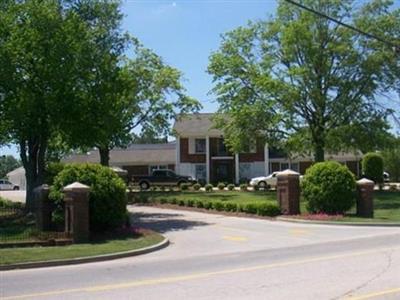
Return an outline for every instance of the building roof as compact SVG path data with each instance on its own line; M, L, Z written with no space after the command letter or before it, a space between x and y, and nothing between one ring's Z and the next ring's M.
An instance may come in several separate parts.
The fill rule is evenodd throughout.
M163 144L146 144L140 145L138 144L129 146L127 149L114 149L110 151L110 165L116 165L120 166L125 165L137 165L160 164L175 164L176 158L176 143ZM65 163L100 163L100 158L98 150L93 150L85 154L75 154L67 157L62 160Z
M190 114L182 115L175 123L173 128L177 135L182 136L221 136L223 131L216 129L214 124L212 120L214 113L198 113L196 114Z

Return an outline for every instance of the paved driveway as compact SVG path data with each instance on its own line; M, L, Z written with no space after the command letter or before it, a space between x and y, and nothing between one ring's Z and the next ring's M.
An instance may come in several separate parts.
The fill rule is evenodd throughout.
M130 210L137 225L158 230L170 239L171 245L165 249L146 255L105 262L62 267L0 272L0 295L4 300L17 299L171 299L294 299L298 300L321 299L366 299L400 299L400 228L390 228L331 226L294 224L246 218L240 218L186 211L130 206Z

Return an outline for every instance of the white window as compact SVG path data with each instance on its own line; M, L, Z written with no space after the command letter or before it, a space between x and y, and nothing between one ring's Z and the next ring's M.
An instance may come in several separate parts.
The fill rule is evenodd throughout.
M252 176L251 171L251 163L240 163L239 166L239 174L240 180L246 180L251 179Z

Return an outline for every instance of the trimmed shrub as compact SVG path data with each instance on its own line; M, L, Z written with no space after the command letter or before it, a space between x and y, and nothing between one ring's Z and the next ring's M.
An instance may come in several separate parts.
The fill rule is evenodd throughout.
M163 198L160 199L160 204L166 204L167 203L167 199Z
M214 201L212 206L213 206L214 209L218 211L223 211L224 209L224 203L221 201Z
M104 231L116 228L124 224L127 220L126 199L126 186L123 180L110 168L95 164L71 164L65 166L63 170L54 178L54 183L50 190L50 198L56 203L57 207L54 217L57 220L63 221L62 207L63 203L63 188L68 185L77 181L90 187L89 200L89 222L91 231Z
M224 209L225 211L232 212L236 212L237 210L237 205L238 204L234 203L227 202L226 204L225 202Z
M206 184L205 187L205 191L207 192L211 192L213 190L213 186L210 184Z
M225 184L221 182L220 183L219 182L217 186L219 190L224 190L225 186Z
M57 162L52 162L48 163L45 169L45 173L44 182L50 186L53 185L55 177L65 168L66 164L61 163Z
M244 204L242 208L243 212L251 214L257 214L257 204L253 203L246 203L248 204Z
M186 205L189 207L194 207L195 201L191 199L189 199L188 201L187 199Z
M315 213L341 214L350 209L355 204L355 197L356 185L355 178L351 171L345 166L337 162L330 161L326 162L316 163L308 169L301 183L302 194L305 200L308 202L307 207L308 211Z
M254 191L259 191L260 189L261 188L257 185L254 185L253 187Z
M273 217L281 214L279 207L277 205L266 203L262 203L257 205L257 215L264 216L268 216Z
M183 200L178 200L178 205L181 206L185 206L185 201Z
M362 164L362 171L364 176L369 179L374 181L376 183L382 183L383 181L383 159L381 155L377 153L368 153L363 157Z
M202 186L198 183L197 183L193 185L193 189L196 191L199 191L201 187Z
M186 191L189 190L190 184L186 183L182 183L181 185L180 183L180 188L182 191Z
M230 191L234 190L235 186L234 184L228 184L227 189L228 187L229 192Z
M205 201L204 204L204 208L207 209L212 209L213 207L213 203L210 201Z
M245 184L240 184L240 190L243 191L247 191L248 190L248 186L247 183Z
M177 199L175 198L170 198L169 201L170 204L176 205L177 203Z
M204 208L204 206L203 201L199 200L200 201L196 201L195 206L198 208Z

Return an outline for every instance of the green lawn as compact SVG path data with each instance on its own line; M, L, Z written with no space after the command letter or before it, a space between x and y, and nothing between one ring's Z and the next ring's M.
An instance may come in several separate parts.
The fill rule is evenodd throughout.
M142 192L136 193L135 199L139 202L165 202L170 203L170 199L176 199L178 205L180 200L186 201L191 200L196 201L200 200L207 201L217 201L230 202L238 204L259 203L277 204L276 195L276 191L270 191L266 192L260 191L253 192L233 191L214 191L209 193L201 191L197 192L188 191L186 192ZM375 191L374 205L375 207L375 217L372 219L356 217L355 214L355 207L350 210L347 215L337 221L373 222L400 222L400 192L380 191ZM307 213L305 201L301 201L300 205L301 213L305 214Z
M263 191L252 192L234 191L224 191L202 192L204 191L194 192L189 191L185 192L138 192L135 198L137 200L140 202L145 202L146 198L152 202L160 202L161 199L169 200L175 198L177 201L182 200L192 200L196 201L200 200L207 201L215 201L232 202L237 204L256 203L264 203L266 202L276 204L276 192L274 191L263 192Z
M82 244L77 244L66 246L44 247L14 248L4 249L0 249L0 265L7 265L15 263L32 262L74 258L88 257L98 255L107 254L138 249L157 244L163 240L163 236L159 234L151 232L152 233L147 232L139 236L133 237L133 234L114 234L108 238L100 238L93 242Z

